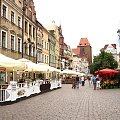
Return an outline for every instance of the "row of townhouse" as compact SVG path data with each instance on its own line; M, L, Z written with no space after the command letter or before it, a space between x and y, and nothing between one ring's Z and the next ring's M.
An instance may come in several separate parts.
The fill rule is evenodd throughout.
M1 0L0 3L0 53L1 53L7 56L15 59L24 58L28 59L34 62L34 63L38 63L42 62L54 67L63 69L68 68L72 69L72 51L68 45L64 43L64 38L62 34L62 29L60 25L59 28L56 24L55 26L55 21L52 21L51 25L46 28L37 20L35 8L33 0Z
M37 29L36 24L36 16L34 8L34 6L30 6L32 5L27 1L17 0L1 0L1 6L0 30L0 39L1 37L0 44L0 52L10 57L17 59L23 57L31 59L33 61L35 61L35 57L36 41L36 33ZM33 3L32 0L31 3Z

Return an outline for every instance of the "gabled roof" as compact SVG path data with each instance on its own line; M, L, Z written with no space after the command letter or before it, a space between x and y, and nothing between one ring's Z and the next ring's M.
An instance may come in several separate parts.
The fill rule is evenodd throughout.
M86 46L90 45L90 44L87 38L81 38L78 46Z
M110 45L108 44L106 44L103 49L105 50L108 46ZM116 44L110 44L112 46L114 46L112 47L116 49Z
M57 26L56 25L54 20L53 20L50 25L50 26L47 27L47 30L51 30L55 31Z

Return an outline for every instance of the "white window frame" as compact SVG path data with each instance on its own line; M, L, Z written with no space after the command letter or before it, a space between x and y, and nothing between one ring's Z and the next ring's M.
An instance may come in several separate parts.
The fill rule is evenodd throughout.
M17 17L20 18L20 26L17 27L23 28L22 27L22 17L20 16ZM17 22L18 22L18 21L17 20Z
M1 9L2 15L3 17L3 5L6 6L6 17L8 20L8 6L3 3L2 4L2 8L1 6L2 11Z
M11 34L10 35L10 48L12 51L11 40L11 36L14 36L14 46L13 50L15 51L15 35Z
M18 45L18 39L20 39L20 52L22 52L22 40L19 36L17 39L17 47ZM18 47L17 50L18 52Z
M6 37L5 48L7 48L7 32L5 30L1 30L1 47L2 45L2 32L5 32L6 33Z
M13 23L15 24L15 11L13 10L10 11L14 13L14 18L13 22L11 20L11 12L10 15L10 21Z

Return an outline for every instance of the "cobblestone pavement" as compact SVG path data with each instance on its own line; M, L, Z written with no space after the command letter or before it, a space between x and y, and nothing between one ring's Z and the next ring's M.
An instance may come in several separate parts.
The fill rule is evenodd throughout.
M97 90L93 90L92 86L89 86L87 83L84 87L82 86L81 85L79 89L73 89L71 88L71 84L63 84L62 88L33 97L30 98L13 104L2 106L0 106L0 120L120 120L120 89L111 89Z

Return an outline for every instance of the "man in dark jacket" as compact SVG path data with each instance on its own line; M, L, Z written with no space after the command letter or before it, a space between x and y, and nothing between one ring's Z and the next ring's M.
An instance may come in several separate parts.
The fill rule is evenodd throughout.
M79 78L77 74L76 78L77 88L79 88Z

